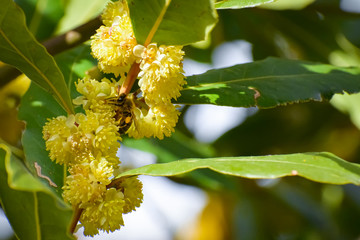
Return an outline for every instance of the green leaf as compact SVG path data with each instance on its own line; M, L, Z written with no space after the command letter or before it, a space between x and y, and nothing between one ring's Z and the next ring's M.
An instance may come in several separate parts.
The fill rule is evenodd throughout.
M75 88L75 83L79 78L83 78L86 72L93 67L97 65L97 61L91 56L91 50L89 45L84 44L68 51L63 52L63 53L56 55L55 60L65 78L67 86L70 92L71 98L73 99L79 95Z
M351 120L354 125L359 129L360 129L360 107L359 109L360 94L355 94L351 95L346 94L342 95L336 95L331 99L331 103L334 107L343 112L349 114Z
M215 7L218 9L226 9L230 8L234 9L241 8L245 8L258 6L262 4L274 2L274 0L222 0L215 3Z
M214 4L212 0L199 0L195 1L191 0L149 0L145 1L139 0L128 0L129 9L132 23L136 39L141 44L148 44L152 42L160 44L173 45L184 45L204 40L215 25L217 19L217 15L213 5Z
M152 164L127 171L119 175L118 177L132 176L137 175L166 176L173 176L190 172L199 169L208 168L214 171L224 174L241 177L255 179L272 179L287 176L301 176L310 180L318 182L334 184L346 184L351 183L356 185L360 185L360 165L347 162L333 154L324 152L322 153L303 153L284 155L254 156L255 157L222 157L224 158L187 159L161 164Z
M288 9L295 10L299 10L304 8L313 3L316 0L279 0L272 3L265 5L259 7L268 9L277 10L284 10Z
M126 147L129 147L154 154L158 158L158 162L169 162L174 161L180 158L195 157L210 157L214 156L214 151L208 144L200 143L195 140L190 138L178 131L177 131L171 135L171 137L161 140L152 138L148 139L144 138L142 139L124 138L123 143Z
M160 163L175 161L182 158L194 157L198 158L205 157L210 157L214 156L214 151L210 147L210 146L196 141L186 136L177 130L171 137L162 140L156 139L140 139L124 138L123 141L124 146L136 149L154 154L157 158L157 162ZM224 189L224 187L230 188L229 180L223 175L208 170L206 171L201 171L193 172L185 179L175 179L178 181L185 180L188 185L190 181L194 185L200 186L203 188L214 190Z
M60 196L61 196L65 172L64 167L57 164L51 161L46 150L45 143L42 134L42 129L48 119L62 115L66 115L66 113L49 93L46 92L37 85L32 83L29 89L22 99L19 111L19 119L26 121L26 129L23 134L22 141L27 166L31 170L33 174L36 174L40 166L42 175L49 177L49 179L43 178L41 179L43 183L48 185L52 189Z
M37 170L35 166L41 166L41 171L43 175L48 176L51 180L51 182L45 179L40 179L60 196L62 192L62 187L64 182L65 168L51 161L46 150L45 144L42 133L42 129L48 119L62 115L66 115L66 113L51 95L35 84L31 84L29 89L22 99L19 111L19 119L26 121L26 129L22 137L22 141L27 164L30 170L35 174ZM89 46L84 45L56 56L56 59L64 75L66 76L68 88L73 90L72 92L74 96L76 95L74 87L74 81L84 76L85 70L92 66L95 62L91 56Z
M261 108L269 108L293 103L313 101L322 101L324 98L329 99L336 93L355 93L360 91L360 68L348 68L308 62L273 58L268 58L261 61L233 66L228 68L211 70L203 74L191 76L187 78L188 85L181 91L181 96L176 102L180 104L210 104L240 107L246 107L257 106Z
M21 7L25 14L26 18L26 22L30 32L35 36L38 41L42 41L47 39L51 37L60 20L64 14L64 0L16 0L15 2Z
M20 8L16 6L12 0L1 0L0 17L0 60L14 66L24 73L33 81L38 84L55 97L66 111L70 113L73 112L73 108L68 90L65 83L63 76L52 57L48 54L43 46L37 42L33 36L26 27L24 15Z
M1 204L18 238L21 239L37 240L42 239L75 239L68 234L68 226L72 217L72 211L71 207L65 204L61 199L57 197L44 185L36 178L30 174L20 160L15 157L5 145L0 144L0 194Z
M62 33L70 30L90 20L100 14L104 8L108 1L98 1L78 0L71 0L67 2L65 10L65 14L59 23L57 30L57 33Z

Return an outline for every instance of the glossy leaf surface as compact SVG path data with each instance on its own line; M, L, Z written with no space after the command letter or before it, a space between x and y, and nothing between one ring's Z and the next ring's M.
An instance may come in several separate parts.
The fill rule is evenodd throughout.
M63 185L65 173L63 167L53 162L49 159L42 133L42 129L48 119L62 115L66 115L66 113L54 99L51 95L36 85L32 84L28 91L24 96L22 100L19 112L19 118L26 122L26 129L23 135L22 140L27 163L30 169L34 174L37 170L34 165L36 164L40 165L42 169L42 174L51 177L51 183L45 179L41 179L52 188L60 195L62 191L61 188ZM92 66L92 59L89 53L89 46L81 46L77 48L59 55L56 58L60 67L67 80L67 84L72 91L74 96L76 95L74 87L74 81L85 74L85 69L86 69Z
M68 232L68 228L72 215L72 209L56 196L44 185L27 170L21 161L14 156L5 145L0 145L0 194L1 204L18 238L21 239L37 240L42 239L74 239Z
M211 70L203 74L190 76L187 79L188 84L181 92L181 96L176 103L183 104L210 104L240 107L249 107L256 106L260 108L269 108L294 103L312 101L321 101L325 99L329 99L336 93L355 93L360 91L360 68L351 68L337 67L325 64L320 64L308 62L273 58L267 58L265 60L233 66L228 68Z
M195 1L191 0L150 0L146 1L138 0L128 0L129 9L136 40L141 44L147 44L154 42L158 44L175 45L184 45L200 41L205 39L207 35L214 26L217 20L217 15L212 0L199 0Z
M273 0L222 0L215 3L215 7L218 9L237 8L245 8L258 6L262 4L273 2L275 1Z
M97 1L77 0L71 0L66 2L65 10L65 14L59 23L57 30L58 33L62 33L70 30L82 24L99 15L104 8L108 1Z
M152 164L125 172L119 175L119 177L126 176L140 175L163 176L173 176L183 174L197 169L208 168L219 173L246 178L259 179L272 179L287 176L301 176L313 181L325 183L338 184L346 184L351 183L356 185L360 185L360 166L343 160L333 154L324 152L325 153L303 153L284 155L276 155L249 157L206 158L204 159L187 159L161 164Z
M11 0L1 0L0 17L0 60L14 66L24 73L33 81L52 94L67 112L73 112L73 109L68 89L67 88L62 74L52 57L47 52L43 46L37 42L33 36L26 27L24 14L18 6Z

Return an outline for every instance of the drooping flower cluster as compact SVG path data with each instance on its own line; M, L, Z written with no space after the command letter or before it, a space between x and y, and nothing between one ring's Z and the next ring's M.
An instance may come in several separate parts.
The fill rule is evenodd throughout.
M106 104L106 99L116 95L116 83L105 79L98 81L86 77L78 82L77 89L82 95L73 101L82 104L85 113L79 113L66 117L62 115L47 122L43 129L43 135L50 158L60 164L67 164L69 173L63 188L63 196L64 200L83 210L80 221L84 228L84 235L97 235L98 230L111 231L118 229L124 224L122 215L131 211L140 206L142 199L142 186L136 177L121 179L115 186L109 187L114 177L114 170L119 167L120 162L116 154L119 147L121 138L118 132L118 126L114 117L115 111L112 105Z
M155 44L149 44L146 48L141 46L137 48L144 48L136 55L141 57L140 64L139 82L138 83L144 97L146 103L149 108L147 112L138 107L135 111L134 123L129 130L128 135L135 138L148 137L154 136L161 139L165 136L170 136L173 131L178 119L179 112L171 102L173 98L175 99L180 96L180 91L185 83L182 67L183 52L180 46L161 46L159 47Z
M132 211L142 203L142 183L135 177L121 178L114 180L114 171L119 168L120 160L115 154L120 146L121 134L125 133L134 138L151 137L163 138L171 135L178 120L179 111L170 101L180 96L180 91L185 83L182 67L182 62L184 53L181 46L166 46L153 43L143 46L136 42L129 15L129 10L125 0L108 3L102 15L104 25L100 27L92 38L91 46L92 54L98 61L98 68L105 73L113 73L119 80L103 78L100 82L88 76L78 81L76 87L81 96L73 100L74 104L82 106L84 113L78 113L67 117L61 116L49 120L43 128L43 135L51 160L67 166L69 174L63 187L63 198L77 208L83 209L79 220L85 229L83 234L94 236L99 230L114 231L124 224L122 215ZM129 77L133 77L131 71L137 66L136 77L138 81L139 89L132 93L127 90L120 92L123 87L130 90L134 81L128 81Z

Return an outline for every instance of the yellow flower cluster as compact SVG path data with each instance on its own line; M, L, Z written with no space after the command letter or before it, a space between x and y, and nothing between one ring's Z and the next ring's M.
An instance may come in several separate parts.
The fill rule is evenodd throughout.
M104 78L99 81L87 76L79 80L76 85L77 91L82 95L73 100L73 104L82 106L84 113L78 113L67 117L61 116L49 120L43 128L43 135L51 160L67 166L69 174L63 187L63 198L77 208L81 209L82 213L79 220L85 229L83 234L94 236L99 230L112 231L118 229L124 224L122 215L132 211L142 203L142 183L135 177L114 179L114 171L119 168L120 161L116 155L121 139L120 134L126 133L131 137L137 138L148 137L156 137L161 139L172 134L180 113L171 101L179 97L182 87L185 83L182 65L183 55L182 46L168 46L152 43L145 46L139 45L135 39L129 15L129 9L125 0L119 0L108 4L102 15L103 24L92 38L91 45L92 54L98 61L98 68L105 73L113 73L120 81L111 80ZM137 77L139 89L133 93L129 93Z
M106 73L114 73L117 77L119 74L123 78L133 64L138 62L140 69L138 84L142 93L141 99L133 98L133 107L131 110L133 114L133 123L127 132L130 137L138 138L147 137L155 137L162 139L166 136L170 136L178 120L179 112L170 101L180 96L180 91L185 83L183 72L182 63L184 53L181 46L158 46L154 43L144 46L137 44L135 40L129 16L129 11L126 1L110 2L102 15L104 25L99 28L97 32L92 38L91 44L93 56L98 59L99 68Z
M113 73L116 75L122 75L129 69L131 65L136 59L133 53L133 48L137 45L133 32L129 12L126 1L120 1L114 2L109 2L102 15L103 23L105 24L98 29L96 34L92 37L91 48L93 56L99 60L98 65L99 69L106 73Z
M159 47L155 44L150 44L146 47L137 45L135 53L140 59L139 86L141 90L145 101L149 109L145 112L144 109L135 109L134 123L128 131L128 135L135 138L150 137L154 136L162 140L164 136L170 136L174 129L178 120L179 112L171 102L171 99L175 99L180 96L180 91L185 83L182 66L182 62L184 53L181 46L161 46Z
M82 105L85 113L78 113L67 117L61 116L48 120L43 129L43 135L50 158L60 164L66 164L69 168L69 174L63 187L63 196L64 200L83 210L80 221L84 228L85 235L92 235L97 234L99 230L112 231L120 228L123 223L122 214L135 210L135 206L139 207L142 200L142 185L136 177L122 180L114 186L108 187L114 177L114 170L118 168L120 163L119 159L116 155L121 139L116 120L114 106L105 103L109 98L116 95L117 82L106 79L98 81L86 77L78 82L77 89L82 95L73 101L78 105Z
M141 54L141 62L140 67L141 71L139 75L139 84L140 88L144 94L147 101L154 103L170 103L171 99L179 97L182 87L186 82L183 75L182 63L184 52L182 51L180 46L161 46L159 47L155 44L149 44L147 48L145 48Z

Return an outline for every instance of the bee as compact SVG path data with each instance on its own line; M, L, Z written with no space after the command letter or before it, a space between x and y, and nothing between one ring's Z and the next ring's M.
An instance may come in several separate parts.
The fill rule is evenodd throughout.
M133 108L133 102L131 97L124 93L123 92L122 94L120 94L118 98L109 100L111 101L109 102L115 106L115 115L114 117L116 121L119 128L118 130L119 134L123 134L126 133L131 126L133 122L134 115L132 110Z

